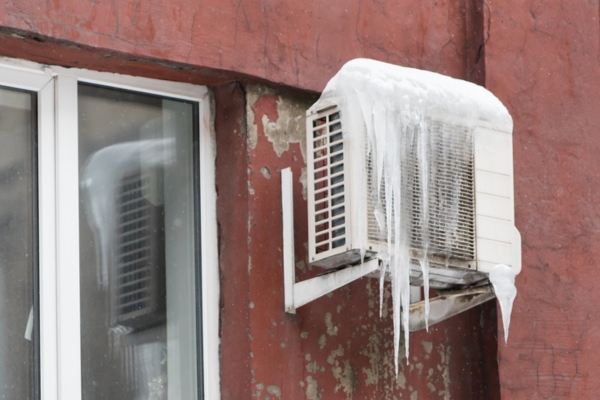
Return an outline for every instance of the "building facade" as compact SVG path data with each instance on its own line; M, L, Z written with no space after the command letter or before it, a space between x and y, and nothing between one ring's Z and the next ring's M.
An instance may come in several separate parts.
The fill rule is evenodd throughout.
M1 383L6 391L19 384L26 397L59 398L146 398L267 399L472 399L594 398L600 387L593 377L597 313L595 287L598 213L594 210L600 184L596 169L598 106L600 10L596 0L567 5L540 2L448 1L319 2L315 1L91 1L60 0L45 2L0 2L0 91L30 90L37 103L17 99L1 106L18 109L24 122L38 111L35 127L21 123L37 142L12 137L17 128L0 120L4 136L2 170L12 171L11 148L24 148L22 163L30 169L30 183L15 190L11 176L3 181L1 199L11 205L28 198L27 212L11 224L7 210L5 237L33 238L24 253L37 254L40 263L25 262L21 253L10 254L2 284L8 294L13 281L29 282L28 303L0 309L6 321L18 320L15 334L12 322L0 327L7 343L20 343L29 310L35 310L39 348L26 349L31 365L19 369L1 366L12 374ZM296 267L300 280L320 273L307 260L305 112L344 62L359 56L437 72L485 86L505 104L513 118L516 224L522 235L523 262L507 345L492 301L411 336L409 364L403 358L395 375L390 290L386 288L380 318L378 280L363 278L287 315L283 308L281 169L291 167L294 174L294 207ZM148 233L167 269L155 268L168 293L184 293L148 311L146 326L131 325L107 298L112 277L108 265L117 262L113 242L102 242L103 223L126 212L87 205L86 198L102 175L92 167L105 154L98 171L119 171L119 188L131 186L145 208L142 214L165 234ZM124 153L139 161L133 168L115 161ZM187 228L186 235L169 231L170 223ZM4 239L0 251L14 250L14 243ZM79 210L79 217L69 218L69 206ZM18 268L26 268L31 277L18 276ZM172 164L180 164L183 172L171 171ZM187 136L172 136L171 132L192 132ZM176 270L171 266L190 265L191 269ZM180 348L168 341L176 335ZM26 233L14 226L31 226Z

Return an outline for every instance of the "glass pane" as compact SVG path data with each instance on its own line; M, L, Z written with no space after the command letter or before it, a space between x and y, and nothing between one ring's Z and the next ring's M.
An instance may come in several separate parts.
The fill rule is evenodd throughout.
M37 312L37 259L36 164L36 95L32 93L0 87L0 392L3 398L12 399L32 399L38 397L39 377L39 336Z
M197 335L196 262L194 196L196 184L194 173L198 104L120 90L81 84L79 88L79 112L80 214L82 381L84 399L193 399L197 397Z

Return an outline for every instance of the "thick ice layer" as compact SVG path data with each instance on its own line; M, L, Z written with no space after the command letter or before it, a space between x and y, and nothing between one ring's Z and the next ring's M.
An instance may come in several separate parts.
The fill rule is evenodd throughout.
M377 255L382 259L381 287L386 270L391 274L392 288L396 370L398 366L398 349L401 327L405 334L406 357L409 358L408 322L410 301L410 260L411 231L417 218L417 225L422 227L421 248L426 255L430 245L428 236L430 195L433 190L445 190L446 207L455 207L459 202L461 182L454 182L450 188L431 188L436 172L436 160L430 158L432 122L441 120L464 127L470 140L471 128L480 123L491 124L498 128L512 130L512 120L506 109L494 95L480 86L434 73L396 66L368 59L358 59L348 62L328 84L320 100L331 99L340 106L345 139L353 150L349 157L364 157L366 153L370 161L371 193L366 193L374 207L374 213L383 243L388 247ZM425 287L426 313L428 309L429 260L425 259L420 261ZM366 213L355 213L357 230L362 233L367 225ZM415 214L415 200L420 198L420 212ZM446 230L451 231L457 227L447 226ZM450 237L456 232L445 232Z
M361 96L360 103L369 108L376 99L380 103L393 103L396 112L402 112L412 108L417 108L431 112L445 114L451 116L488 122L512 132L512 118L502 103L488 90L478 85L432 72L403 67L369 59L355 59L346 63L341 69L328 83L320 99L335 97L352 97L357 94Z
M492 283L497 298L500 305L502 317L505 339L505 343L507 343L509 331L510 319L514 300L518 291L515 286L515 275L512 269L505 265L496 265L491 271L489 275L490 282Z

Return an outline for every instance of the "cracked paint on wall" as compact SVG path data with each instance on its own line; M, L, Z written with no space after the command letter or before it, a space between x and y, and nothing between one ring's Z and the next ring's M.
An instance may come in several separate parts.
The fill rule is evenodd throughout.
M436 70L460 77L467 69L466 56L468 48L465 44L469 18L462 3L439 0L380 2L348 1L341 7L333 7L316 0L280 2L276 4L231 0L208 0L201 2L186 0L172 0L166 8L157 3L132 0L83 2L78 0L63 0L35 3L11 1L0 2L0 26L42 37L49 36L68 43L70 47L93 48L102 52L95 62L105 62L113 57L117 66L120 54L144 60L160 60L165 64L173 64L175 72L183 67L190 71L205 69L205 84L212 78L239 80L250 76L314 91L322 90L326 82L347 60L359 56L374 58L398 64ZM72 58L65 57L58 47L44 57L73 64ZM82 60L89 65L93 60Z

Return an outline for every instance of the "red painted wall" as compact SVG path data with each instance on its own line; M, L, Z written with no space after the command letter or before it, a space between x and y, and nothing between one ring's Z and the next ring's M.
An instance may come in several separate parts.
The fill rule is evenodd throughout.
M561 398L596 398L600 385L595 376L598 309L598 240L600 185L600 142L595 134L599 124L599 8L596 0L582 2L504 1L348 1L342 6L338 1L208 0L204 1L64 0L47 1L0 1L0 54L54 64L92 68L214 86L216 112L218 211L220 233L222 390L224 399L267 398L408 398L416 392L419 398L492 398L500 392L507 399ZM391 318L378 319L376 285L365 278L300 310L295 317L282 312L279 170L290 165L298 178L304 163L298 143L287 139L291 147L278 155L262 121L276 131L281 125L277 104L300 107L315 99L306 91L319 91L346 60L361 56L431 70L484 84L504 102L514 119L516 220L523 237L523 271L517 280L519 294L515 303L509 345L499 344L499 384L495 362L495 309L491 303L433 328L431 333L417 333L410 341L415 360L401 368L405 381L391 376ZM306 208L299 179L295 179L297 246L300 278L317 273L305 264Z
M489 41L486 46L486 81L488 88L506 104L515 121L514 137L516 217L523 241L523 269L517 284L519 292L514 307L508 346L500 345L500 375L503 399L587 399L598 398L600 382L596 377L599 356L598 345L600 314L598 284L600 277L600 178L600 144L598 129L600 125L599 12L597 1L575 2L530 1L490 1Z
M478 32L470 26L477 25L476 10L472 10L467 0L384 1L376 2L353 0L341 3L335 0L284 1L280 0L169 0L117 0L82 1L78 0L51 0L42 2L33 0L13 1L3 0L0 4L0 25L38 35L72 42L76 45L102 49L108 55L119 53L127 58L153 59L191 66L228 71L232 73L263 78L270 81L311 90L321 90L327 81L347 60L361 56L369 57L404 65L439 71L457 77L463 77L467 71L475 70L467 54L477 53L479 40L467 40L467 32ZM71 57L62 57L58 54L31 54L30 57L51 58L62 64L82 63Z

